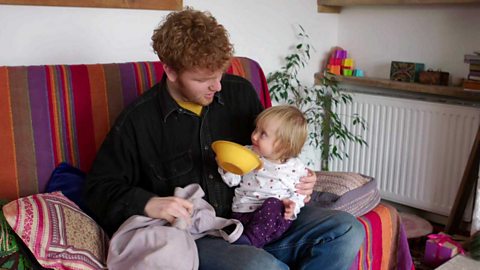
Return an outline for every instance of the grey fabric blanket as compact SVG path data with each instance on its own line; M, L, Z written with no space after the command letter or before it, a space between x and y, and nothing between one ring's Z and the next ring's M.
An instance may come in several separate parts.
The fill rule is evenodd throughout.
M171 226L164 220L151 218L143 216L133 216L126 220L113 236L110 243L107 260L107 265L110 270L146 269L179 270L193 270L198 269L199 261L197 248L194 240L207 235L222 237L227 241L232 242L236 241L243 231L243 226L238 220L216 217L213 207L203 200L204 192L198 184L192 184L182 188L175 188L175 196L190 200L194 206L191 226L180 219ZM235 227L234 231L228 234L221 229L233 224Z

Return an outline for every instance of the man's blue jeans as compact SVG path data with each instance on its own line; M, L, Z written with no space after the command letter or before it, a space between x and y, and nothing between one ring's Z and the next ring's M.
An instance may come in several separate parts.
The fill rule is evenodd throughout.
M196 241L200 262L200 270L250 270L267 269L271 270L282 269L288 269L347 270L351 265L365 236L364 228L357 219L348 213L322 209L311 204L303 207L290 229L286 231L282 238L259 249L252 246L230 244L223 239L208 237L202 238Z

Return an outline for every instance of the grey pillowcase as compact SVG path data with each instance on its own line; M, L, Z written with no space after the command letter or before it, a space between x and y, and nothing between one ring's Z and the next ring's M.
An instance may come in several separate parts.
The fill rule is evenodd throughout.
M322 208L345 211L357 217L367 213L377 206L381 198L377 186L375 178L359 174L338 172L317 172L317 183L313 194L312 195L311 203Z

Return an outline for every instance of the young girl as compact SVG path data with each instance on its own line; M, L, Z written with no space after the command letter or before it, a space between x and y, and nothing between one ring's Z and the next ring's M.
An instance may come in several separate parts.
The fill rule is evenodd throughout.
M227 172L219 167L219 172L226 184L231 187L239 185L235 190L235 194L232 206L232 218L240 220L244 227L244 232L236 243L253 245L259 248L279 238L290 226L304 204L305 196L296 193L295 185L299 182L301 177L307 175L308 171L303 163L297 158L306 140L307 134L307 122L301 111L292 106L283 105L269 108L259 114L256 120L256 127L251 136L252 146L247 146L259 155L264 166L243 176Z

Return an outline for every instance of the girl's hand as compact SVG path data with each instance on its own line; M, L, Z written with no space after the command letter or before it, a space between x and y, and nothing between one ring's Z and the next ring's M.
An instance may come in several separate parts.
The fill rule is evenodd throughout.
M283 202L285 209L284 218L287 219L292 219L294 213L295 205L296 205L295 202L289 199L285 199L281 201Z

